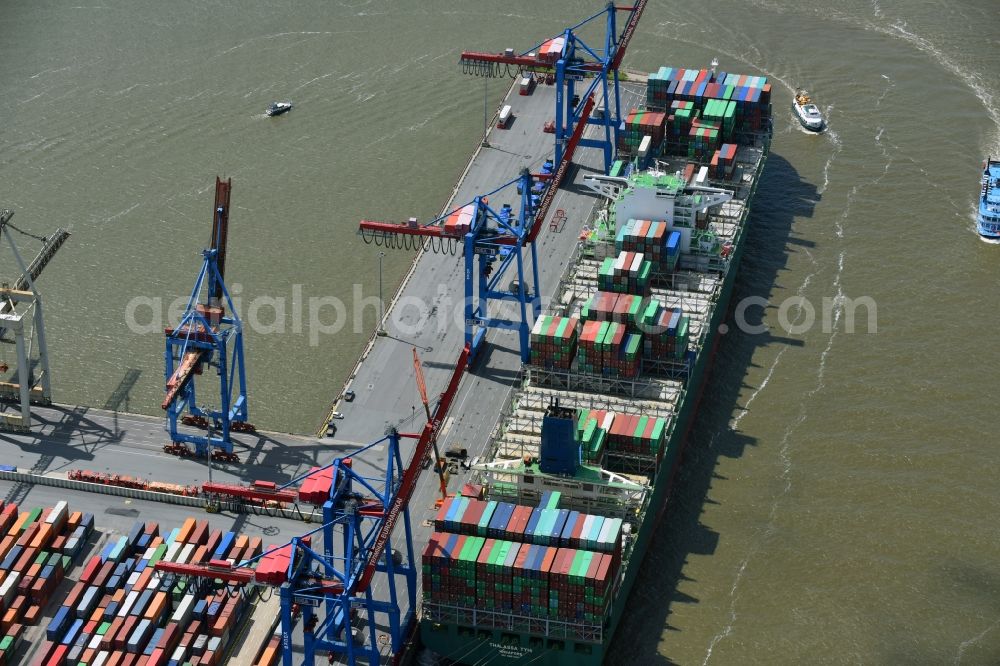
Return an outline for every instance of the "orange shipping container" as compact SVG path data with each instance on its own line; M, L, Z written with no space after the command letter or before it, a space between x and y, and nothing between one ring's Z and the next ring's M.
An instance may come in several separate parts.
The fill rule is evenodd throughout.
M46 523L41 523L39 528L31 544L31 547L41 549L47 547L53 536L54 529L53 525Z
M153 567L146 567L141 573L133 586L133 590L144 590L148 584L151 577L154 571Z
M196 522L193 517L190 517L185 520L176 538L176 541L182 543L187 543L192 531L195 527Z
M33 625L37 624L41 616L41 606L33 604L28 606L23 617L23 623Z
M30 515L27 511L19 514L17 520L13 524L9 532L9 534L17 536L24 530Z
M147 607L143 616L144 618L152 621L157 624L162 616L167 603L167 594L164 592L157 592L154 596L151 602Z
M277 646L268 645L264 650L255 665L256 666L276 666L280 653Z

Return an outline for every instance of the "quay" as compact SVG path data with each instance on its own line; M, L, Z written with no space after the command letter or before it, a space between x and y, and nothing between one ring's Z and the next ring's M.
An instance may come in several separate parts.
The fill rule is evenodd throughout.
M257 480L283 483L384 436L391 427L403 432L420 432L425 418L411 369L413 347L420 353L432 406L450 378L464 343L461 312L464 272L463 257L420 252L384 314L384 335L373 335L330 411L342 412L334 437L325 437L328 413L316 437L265 433L234 433L239 464L212 462L211 477L216 482L245 484ZM0 433L4 448L3 463L17 468L17 473L63 479L68 471L81 469L135 476L184 485L199 485L210 478L206 460L176 458L162 451L168 440L161 418L82 407L56 405L33 409L32 430L25 434ZM443 210L448 211L514 179L524 167L537 174L543 162L553 157L553 138L541 129L551 119L555 103L555 88L539 84L530 96L521 96L513 84L500 106L511 105L515 121L505 130L491 124L485 143L477 148ZM517 332L489 329L484 351L464 376L450 414L441 426L438 441L441 452L453 447L467 448L470 459L482 455L521 372ZM550 218L559 209L566 219L558 229L549 229L549 218L535 221L542 227L534 246L539 258L539 285L530 285L548 302L577 246L581 228L590 220L599 198L582 184L583 176L604 172L601 151L580 148L547 213ZM100 542L127 531L135 521L158 521L165 525L178 525L197 508L129 497L95 494L0 476L0 499L26 506L50 506L66 498L74 510L93 513ZM315 527L287 517L230 512L225 508L209 517L213 527L263 537L266 543L280 544ZM410 502L415 562L430 532L438 484L428 470L418 482ZM251 618L255 640L273 623L276 604L260 603ZM384 445L354 463L373 472L386 466ZM412 333L416 314L402 305L417 299L432 313L422 328ZM638 106L643 87L622 85L622 109ZM249 663L257 650L244 648L232 663ZM450 479L449 491L456 492L467 473L461 471ZM45 622L31 635L40 643ZM498 202L519 206L512 193L508 202L501 198ZM355 395L351 402L340 398L349 390ZM413 450L404 439L404 458ZM301 651L300 627L294 645ZM588 128L584 136L596 136L596 128ZM426 220L428 211L412 211ZM504 282L517 278L513 270ZM393 537L402 533L399 523Z

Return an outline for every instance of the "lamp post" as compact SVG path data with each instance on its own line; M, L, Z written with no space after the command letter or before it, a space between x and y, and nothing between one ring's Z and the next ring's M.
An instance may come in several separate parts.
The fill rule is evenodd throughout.
M489 77L484 77L484 132L481 146L485 148L490 146L488 139L488 83Z
M377 335L384 336L386 332L383 325L385 305L384 305L382 283L382 267L383 259L385 255L385 251L380 251L378 255L379 266L378 270L379 288L379 319L377 331Z
M207 432L206 460L208 468L208 477L209 483L212 483L212 475L211 452L212 445L213 423L212 419L208 419ZM207 413L207 408L203 406L202 411Z
M208 478L210 485L212 482L212 440L214 421L210 418L207 424L207 433L206 460L208 468ZM206 512L211 513L217 513L219 510L219 504L213 499L209 499L205 507ZM207 405L202 407L202 413L208 413Z

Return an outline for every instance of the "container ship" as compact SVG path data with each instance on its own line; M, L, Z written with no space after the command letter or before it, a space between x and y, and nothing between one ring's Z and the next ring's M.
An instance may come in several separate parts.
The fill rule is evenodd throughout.
M770 85L766 78L664 66L647 77L644 105L629 112L618 132L618 159L608 175L588 177L587 185L603 199L586 224L548 312L533 322L530 353L482 457L472 460L473 475L459 494L442 502L423 550L420 637L424 647L446 663L488 663L601 664L616 630L654 530L665 509L727 310L744 244L750 206L768 154L771 134Z

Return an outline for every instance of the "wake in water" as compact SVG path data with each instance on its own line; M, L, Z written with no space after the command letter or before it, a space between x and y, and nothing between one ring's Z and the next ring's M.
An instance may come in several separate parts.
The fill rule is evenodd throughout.
M737 608L740 596L739 589L751 561L764 547L767 541L776 532L776 520L781 503L792 489L792 457L793 435L809 417L808 403L826 387L825 374L828 359L838 335L845 298L842 282L847 254L843 248L838 254L836 268L831 287L835 295L830 334L818 360L815 385L803 395L799 407L799 415L786 427L778 446L778 458L781 463L782 489L772 500L765 529L759 538L755 540L737 568L730 591L730 603L726 625L713 636L706 650L702 666L707 666L717 645L732 633L738 617ZM835 232L839 242L844 238L845 223L850 214L852 205L861 190L879 183L888 172L893 162L893 156L885 140L886 129L880 126L875 129L873 140L885 160L882 171L877 177L861 185L854 185L848 193L843 212L835 224ZM787 347L779 351L760 386L753 392L741 411L730 423L734 430L750 410L750 405L768 385ZM821 191L827 189L829 169L841 148L840 138L832 131L830 138L834 145L834 150L824 169L824 184ZM816 271L807 276L796 291L797 296L802 297ZM792 325L798 324L805 314L800 308ZM810 260L816 265L815 259L809 254Z

